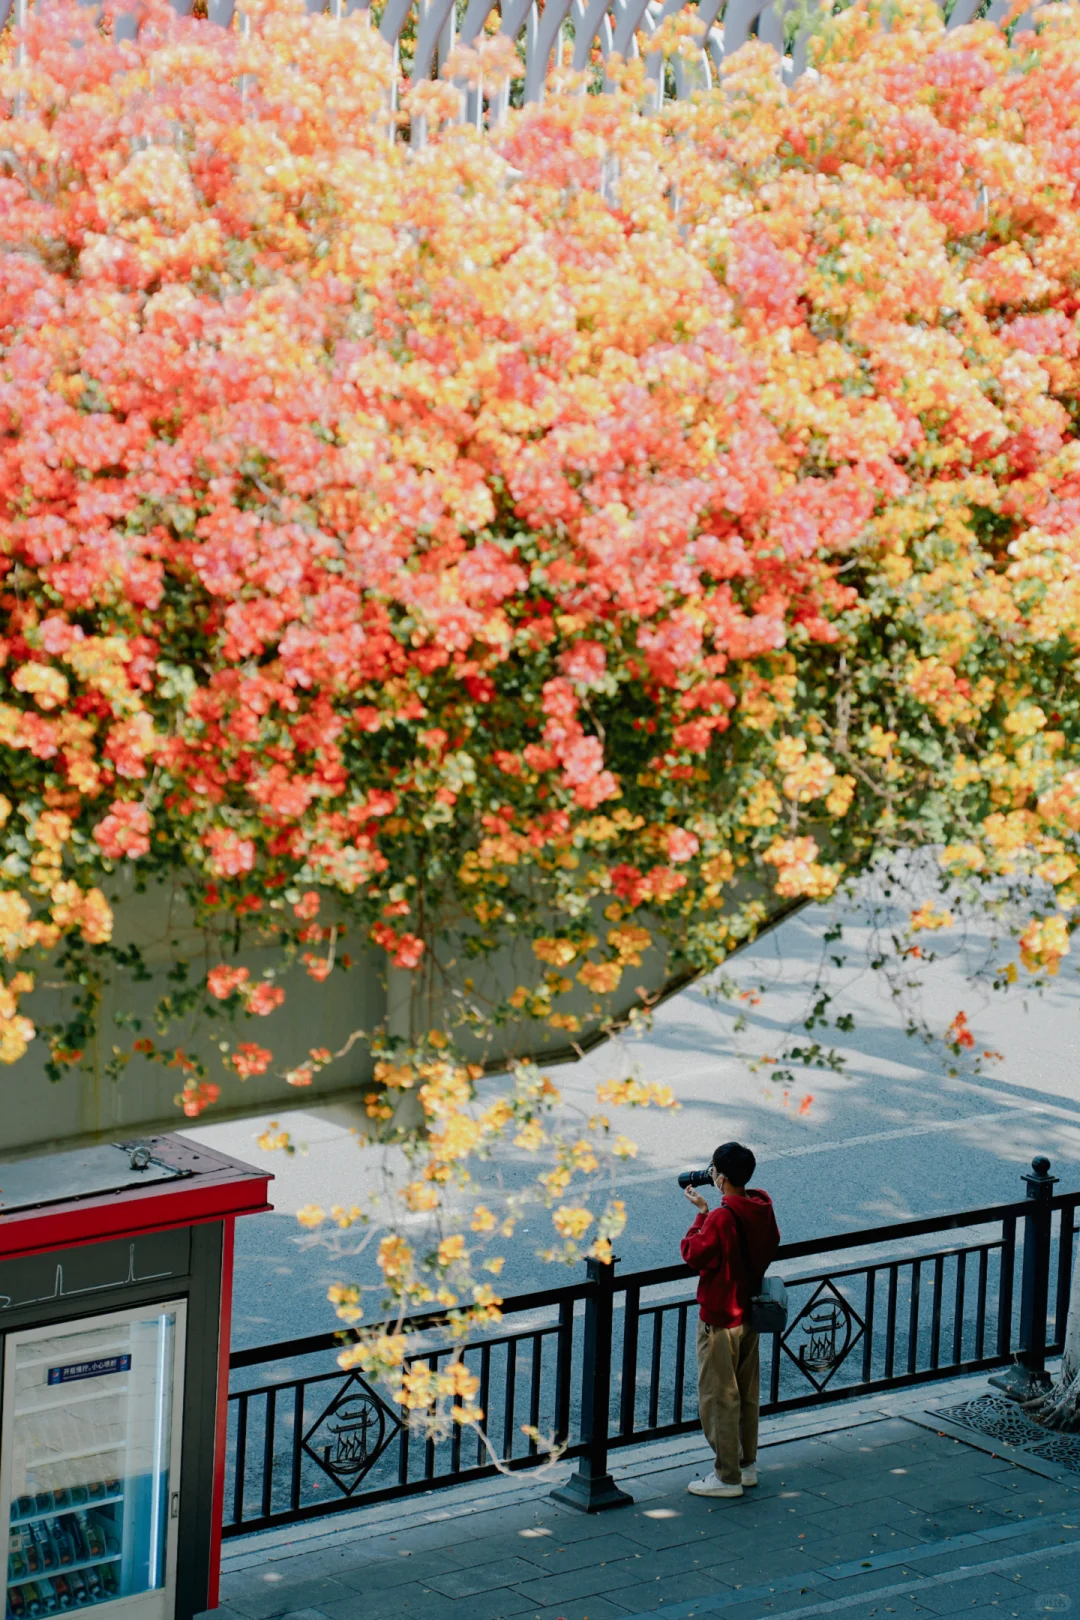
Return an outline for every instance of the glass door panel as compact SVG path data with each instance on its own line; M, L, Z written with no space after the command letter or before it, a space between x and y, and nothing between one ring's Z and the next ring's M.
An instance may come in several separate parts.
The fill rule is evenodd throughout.
M5 1350L3 1441L0 1459L0 1510L10 1529L6 1575L7 1620L31 1620L69 1608L125 1602L150 1616L168 1612L164 1599L173 1582L176 1507L179 1499L179 1411L182 1389L183 1302L7 1335Z

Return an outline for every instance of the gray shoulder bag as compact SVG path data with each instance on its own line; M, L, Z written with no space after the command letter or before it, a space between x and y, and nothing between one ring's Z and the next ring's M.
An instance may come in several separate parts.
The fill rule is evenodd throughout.
M751 1282L751 1303L749 1321L751 1329L762 1334L778 1334L786 1329L788 1317L788 1296L786 1287L782 1279L757 1276L751 1263L747 1236L742 1220L730 1206L724 1205L734 1221L739 1237L744 1268Z

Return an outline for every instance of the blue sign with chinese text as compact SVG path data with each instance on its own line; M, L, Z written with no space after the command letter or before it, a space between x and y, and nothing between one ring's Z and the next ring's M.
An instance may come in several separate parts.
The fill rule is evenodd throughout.
M48 1369L47 1384L52 1385L129 1371L131 1367L131 1354L121 1354Z

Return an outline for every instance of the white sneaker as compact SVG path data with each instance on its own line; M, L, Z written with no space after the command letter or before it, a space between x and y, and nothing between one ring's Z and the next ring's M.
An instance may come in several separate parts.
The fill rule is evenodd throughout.
M702 1479L691 1482L688 1487L689 1493L699 1496L726 1498L738 1498L743 1494L743 1484L727 1484L720 1480L714 1472Z
M751 1464L741 1469L741 1483L744 1488L750 1488L755 1487L759 1484L756 1464Z

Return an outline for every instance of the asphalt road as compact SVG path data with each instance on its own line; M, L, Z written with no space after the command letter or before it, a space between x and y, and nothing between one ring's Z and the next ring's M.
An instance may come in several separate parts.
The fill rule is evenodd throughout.
M803 1007L833 912L815 907L732 962L733 976L748 988L766 979L771 988L758 1004L741 1003L747 1030L735 1034L736 1011L694 986L658 1010L652 1030L637 1041L609 1045L575 1066L551 1071L569 1102L591 1112L599 1080L631 1072L671 1085L683 1106L675 1113L641 1111L620 1117L619 1126L639 1143L639 1156L619 1172L619 1192L629 1208L628 1228L616 1247L624 1269L671 1264L692 1213L674 1182L679 1168L704 1161L715 1144L732 1137L751 1144L759 1159L757 1182L773 1195L784 1237L795 1240L1022 1197L1021 1175L1035 1154L1046 1153L1064 1188L1080 1185L1080 986L1068 965L1046 996L1025 997L1021 988L1004 995L972 986L970 970L1010 956L978 936L959 944L948 935L932 936L944 955L924 970L921 1003L931 1026L941 1032L960 1009L966 1011L978 1046L1001 1052L984 1073L949 1076L947 1055L904 1034L906 1008L869 964L878 943L869 926L846 930L846 964L835 973L836 1009L855 1012L855 1029L814 1035L841 1048L846 1061L842 1073L802 1071L787 1098L765 1070L752 1074L736 1053L738 1045L764 1052ZM239 1223L233 1344L245 1346L333 1328L337 1322L325 1297L329 1283L373 1279L372 1249L357 1254L353 1235L326 1243L303 1235L293 1216L304 1203L351 1203L380 1181L381 1153L358 1149L341 1112L321 1111L289 1116L288 1124L306 1152L263 1160L255 1140L266 1121L202 1125L186 1135L275 1170L274 1212ZM541 1210L514 1235L500 1284L505 1295L566 1280L567 1269L537 1260L535 1248L550 1241L549 1217ZM497 1192L493 1167L481 1167L479 1181L485 1195ZM503 1185L520 1184L523 1172L512 1162L503 1167Z

